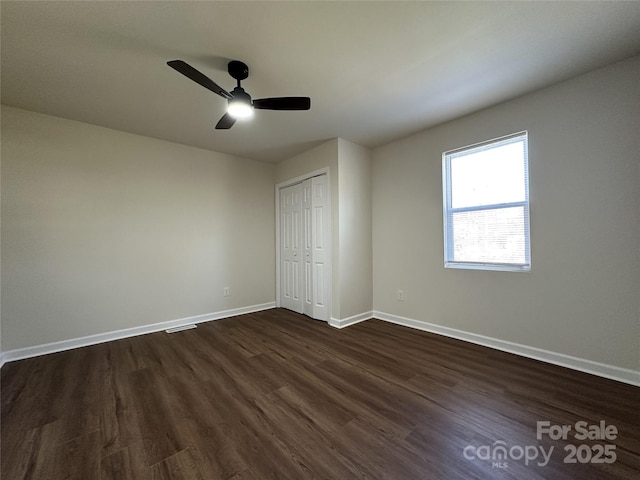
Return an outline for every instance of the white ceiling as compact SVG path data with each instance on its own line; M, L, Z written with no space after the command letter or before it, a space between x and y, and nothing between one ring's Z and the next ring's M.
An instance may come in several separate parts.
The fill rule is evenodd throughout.
M3 104L207 149L267 161L280 161L325 140L339 136L370 148L636 54L640 53L640 2L270 2L57 2L4 1L0 2L1 28L1 91ZM225 71L228 59L237 59L249 64L250 76L242 85L255 98L278 96L311 96L312 110L300 112L257 111L253 121L237 123L231 130L214 130L214 125L225 111L226 101L166 66L166 60L183 59L230 91L236 83Z

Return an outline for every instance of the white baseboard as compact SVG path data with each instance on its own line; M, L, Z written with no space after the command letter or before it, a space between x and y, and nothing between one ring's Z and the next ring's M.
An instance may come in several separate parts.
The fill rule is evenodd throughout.
M161 331L172 328L181 327L186 325L206 322L255 312L275 308L275 302L268 303L238 308L184 318L136 327L119 330L34 346L11 350L2 353L1 359L2 363L43 355L101 343Z
M339 319L331 318L329 321L329 325L339 329L344 328L369 319L373 318L373 312L369 311L343 319Z
M373 311L373 317L377 319L453 338L488 347L526 357L584 372L640 387L640 371L619 367L559 353L489 337L426 322L377 311Z

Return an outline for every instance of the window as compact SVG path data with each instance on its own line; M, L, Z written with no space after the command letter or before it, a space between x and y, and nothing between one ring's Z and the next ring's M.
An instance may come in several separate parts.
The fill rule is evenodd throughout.
M527 131L483 143L443 153L444 239L446 268L456 268L517 271L530 271L530 247Z

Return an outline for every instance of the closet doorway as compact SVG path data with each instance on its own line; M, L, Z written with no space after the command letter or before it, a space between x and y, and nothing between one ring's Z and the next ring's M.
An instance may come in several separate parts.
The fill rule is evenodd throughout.
M329 321L331 300L330 195L328 175L325 173L277 187L278 205L277 229L278 233L277 258L278 306L292 310L318 320Z

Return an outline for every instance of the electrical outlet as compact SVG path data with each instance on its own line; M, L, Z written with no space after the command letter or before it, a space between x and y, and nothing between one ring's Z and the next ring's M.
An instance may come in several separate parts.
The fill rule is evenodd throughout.
M404 301L404 291L402 290L397 290L397 300L400 301Z
M229 287L224 287L223 290L223 295L224 297L228 297L230 295L230 291Z

